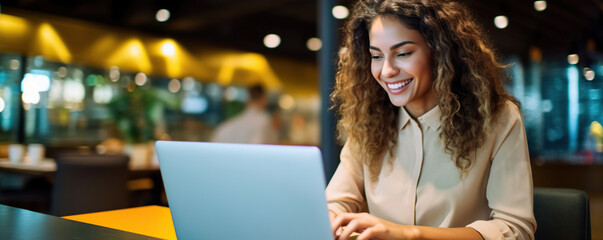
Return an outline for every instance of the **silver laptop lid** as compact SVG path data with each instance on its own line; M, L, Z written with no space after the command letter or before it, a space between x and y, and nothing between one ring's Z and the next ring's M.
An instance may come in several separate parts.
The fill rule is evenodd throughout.
M262 239L270 240L299 239L332 239L324 190L325 182L320 151L317 147L190 142L158 141L156 147L161 171L177 237L181 239Z

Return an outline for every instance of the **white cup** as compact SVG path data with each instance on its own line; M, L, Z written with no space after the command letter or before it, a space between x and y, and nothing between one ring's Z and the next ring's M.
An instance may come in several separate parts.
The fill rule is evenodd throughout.
M21 162L25 154L25 149L24 145L20 144L10 144L9 147L8 151L9 155L9 160L10 158L11 163L16 163Z
M29 144L28 147L29 162L33 164L35 164L39 162L44 159L45 153L45 148L43 144Z

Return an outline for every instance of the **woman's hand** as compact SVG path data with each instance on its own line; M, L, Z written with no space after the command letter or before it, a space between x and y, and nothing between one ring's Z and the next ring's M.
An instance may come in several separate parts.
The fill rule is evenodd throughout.
M355 232L361 234L355 239L360 240L378 239L380 240L399 239L412 239L411 233L413 233L412 228L408 226L400 225L387 221L366 213L341 213L331 221L331 225L333 233L335 239L344 240L348 240L351 234Z
M341 213L336 216L333 212L334 219L330 219L334 238L340 240L346 240L350 239L350 235L355 232L359 234L355 240L392 240L421 239L436 239L465 240L470 239L483 240L482 236L475 229L468 227L448 228L444 228L424 226L416 226L402 225L387 221L366 213ZM331 212L328 214L331 216Z

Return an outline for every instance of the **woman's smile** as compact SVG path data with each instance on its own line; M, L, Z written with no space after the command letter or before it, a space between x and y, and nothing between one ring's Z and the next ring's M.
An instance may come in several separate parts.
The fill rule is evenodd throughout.
M415 78L410 78L410 79L394 82L390 82L386 83L387 88L390 93L395 94L403 92L407 87L414 79Z

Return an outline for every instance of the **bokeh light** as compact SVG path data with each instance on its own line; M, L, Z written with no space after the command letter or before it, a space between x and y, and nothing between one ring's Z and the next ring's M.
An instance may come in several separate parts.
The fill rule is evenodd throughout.
M194 89L195 85L195 80L191 77L185 77L182 82L182 88L186 91L190 91Z
M1 96L0 99L0 112L3 112L5 108L6 105L4 100Z
M322 41L318 38L314 37L309 39L308 40L306 44L307 48L312 51L317 51L321 49L322 47Z
M291 95L285 94L281 96L280 95L278 102L280 108L286 111L291 110L295 107L295 100Z
M174 93L178 92L181 88L181 84L179 80L177 79L171 79L168 84L168 90L173 93Z
M22 97L22 101L27 104L35 104L39 103L40 99L40 95L39 92L35 91L26 91L28 92L23 92Z
M506 28L508 26L509 22L507 17L503 15L499 15L494 18L494 23L497 28L502 29Z
M63 78L66 77L67 73L67 68L62 66L60 68L59 66L57 73L58 71L59 77Z
M18 70L20 66L20 61L16 59L12 59L10 62L10 69L13 70Z
M165 9L161 9L157 11L156 16L156 20L159 22L164 22L170 19L170 14L169 10Z
M281 42L281 39L279 35L275 34L269 34L264 37L264 45L269 48L275 48L279 46Z
M176 52L176 48L175 44L171 41L165 41L161 46L161 51L164 56L166 56L170 57L174 56Z
M332 12L333 16L337 19L344 19L348 17L349 15L349 11L347 7L339 5L333 7Z
M567 58L569 64L575 65L576 64L579 62L579 58L578 54L569 54Z
M113 66L110 68L109 77L112 82L117 82L119 80L120 76L120 72L118 67L117 66Z
M534 7L536 11L542 11L546 10L547 6L547 2L543 0L537 0L539 1L534 1Z
M590 81L594 80L595 76L595 72L591 69L587 67L585 67L583 71L585 79L589 81Z
M141 86L142 86L147 83L147 78L146 74L145 74L141 72L137 73L135 77L135 81L136 85Z

